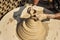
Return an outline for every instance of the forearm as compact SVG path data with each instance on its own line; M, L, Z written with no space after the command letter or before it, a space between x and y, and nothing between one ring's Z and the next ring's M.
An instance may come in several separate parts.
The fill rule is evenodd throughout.
M56 19L60 19L60 13L56 13L58 14L46 14L47 16L47 18Z
M55 19L60 19L60 13L56 13L58 14L55 14Z

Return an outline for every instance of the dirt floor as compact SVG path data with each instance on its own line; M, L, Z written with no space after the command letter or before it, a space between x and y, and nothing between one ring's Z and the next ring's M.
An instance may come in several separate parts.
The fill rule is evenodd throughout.
M7 13L15 8L17 8L18 7L21 0L0 0L0 21L2 17Z

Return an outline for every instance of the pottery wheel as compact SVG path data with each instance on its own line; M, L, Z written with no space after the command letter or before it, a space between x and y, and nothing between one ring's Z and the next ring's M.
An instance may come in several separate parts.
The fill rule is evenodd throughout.
M19 8L17 8L11 11L4 16L0 22L0 40L21 40L18 36L16 32L17 22L13 16L15 12L16 14L17 16L14 17L17 17L18 21L19 19L18 20L19 15L17 15L19 13L21 13L20 8L21 10L20 6ZM60 40L60 20L52 19L48 22L49 27L48 36L47 34L46 40Z

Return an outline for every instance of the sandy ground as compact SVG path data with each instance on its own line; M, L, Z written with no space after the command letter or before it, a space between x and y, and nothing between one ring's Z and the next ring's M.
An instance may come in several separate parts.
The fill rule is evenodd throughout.
M0 40L21 40L21 39L19 39L19 38L16 32L16 26L17 26L17 22L19 20L19 16L18 13L22 13L20 12L21 9L20 7L19 8L17 8L11 11L3 17L3 19L0 21ZM46 40L60 40L60 20L52 19L50 21L47 22L49 26L49 31L48 31L48 35L47 35ZM14 18L14 15L16 13L16 15L18 15L18 16L15 16L16 18ZM17 18L18 19L17 21L15 19Z

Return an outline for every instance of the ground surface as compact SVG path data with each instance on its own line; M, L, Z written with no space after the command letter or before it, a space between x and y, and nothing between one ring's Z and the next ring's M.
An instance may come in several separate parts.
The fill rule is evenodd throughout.
M21 0L0 0L0 19L7 13L15 8L17 8L18 7Z

